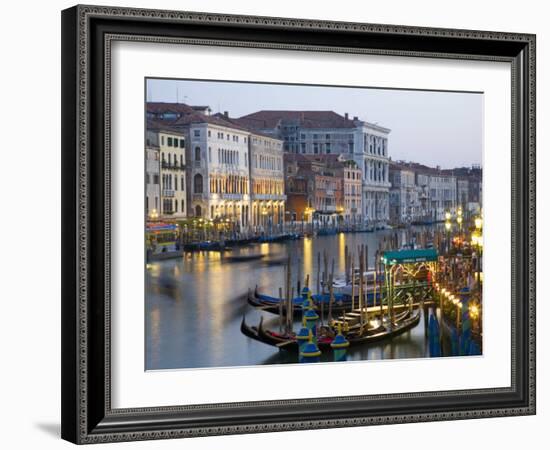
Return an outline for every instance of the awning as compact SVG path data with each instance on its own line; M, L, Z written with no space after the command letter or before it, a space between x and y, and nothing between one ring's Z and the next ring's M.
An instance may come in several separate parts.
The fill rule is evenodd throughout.
M383 263L388 265L401 264L410 264L433 261L437 261L438 254L436 249L406 249L408 250L390 251L383 252L382 261Z

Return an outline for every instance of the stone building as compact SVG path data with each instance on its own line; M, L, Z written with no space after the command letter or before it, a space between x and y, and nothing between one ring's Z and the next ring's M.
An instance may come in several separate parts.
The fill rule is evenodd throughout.
M186 139L184 133L163 123L148 121L146 143L146 194L148 212L154 209L164 218L184 218L187 214L186 150ZM159 185L158 191L160 195L158 200L151 198L149 192L154 198L155 184ZM158 172L155 171L158 166Z
M395 225L408 224L420 222L425 214L424 208L421 202L421 196L423 191L416 183L416 175L414 170L408 166L393 162L389 165L389 177L391 185L389 196L390 222Z
M146 181L145 213L148 218L154 219L158 217L160 213L161 198L160 195L160 150L158 145L150 144L146 146Z
M284 169L282 141L256 132L250 134L249 141L251 189L251 224L255 227L269 228L282 225L285 219L285 202L286 198L284 190Z
M416 187L417 192L413 194L412 199L413 205L416 198L419 198L414 209L416 218L411 222L421 222L444 221L446 211L455 214L457 209L457 177L449 170L443 170L439 167L435 168L412 162L397 161L394 167L399 167L400 174L396 176L400 177L403 172L408 173L407 178L408 178L407 185L410 185L410 172L414 173ZM399 202L406 206L405 197L400 194L393 197L396 203L399 196ZM400 180L392 190L395 194L397 190L401 190L402 181Z
M283 141L269 134L248 128L246 122L229 116L226 110L223 114L217 113L214 117L249 131L250 183L251 210L250 225L257 231L273 231L274 227L281 229L285 219L285 194L283 148Z
M362 171L353 159L339 163L342 165L341 174L343 181L343 197L344 195L343 206L344 210L343 215L344 222L348 225L354 225L362 223L362 211Z
M281 111L263 110L242 117L238 119L249 128L258 130L283 140L285 153L308 155L344 155L346 160L354 160L362 172L362 205L361 220L367 223L385 223L389 217L389 172L388 141L389 129L354 118L350 119L347 113L343 116L331 111Z
M320 226L336 225L340 222L344 212L343 171L343 166L336 164L337 158L327 158L322 155L313 155L291 154L286 153L285 158L285 190L287 198L287 209L289 220L310 222Z

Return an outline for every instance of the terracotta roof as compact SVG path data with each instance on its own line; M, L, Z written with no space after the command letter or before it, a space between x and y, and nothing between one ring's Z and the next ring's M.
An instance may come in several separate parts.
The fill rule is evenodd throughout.
M222 119L215 115L210 116L202 114L197 112L193 112L192 114L187 114L176 120L172 122L173 126L182 126L189 125L195 123L205 123L236 129L243 131L248 131L247 129L239 125L233 123L227 120Z
M181 128L194 123L205 123L236 129L243 131L249 131L245 127L220 118L215 115L213 116L202 114L189 107L188 112L181 112L185 109L183 108L178 112L175 108L171 108L171 104L155 104L152 110L157 113L166 112L176 112L183 114L178 119L149 119L147 123L147 129L156 129L179 130L181 133ZM178 107L185 106L180 104Z
M275 128L282 123L294 123L304 128L311 128L315 129L328 128L355 128L356 126L353 120L348 119L332 111L306 111L284 110L263 110L246 115L240 118L247 126L258 129L262 129Z
M190 106L186 104L180 103L154 102L147 102L146 105L147 112L158 114L158 113L171 112L183 114L195 113L195 110Z
M155 131L172 133L177 134L183 136L182 130L174 127L172 125L175 121L166 121L160 120L148 119L146 125L148 131Z
M246 121L244 121L239 118L232 118L224 114L220 113L216 113L211 116L221 120L229 123L241 129L246 130L253 134L281 141L282 140L277 137L267 133L262 132L247 125Z
M427 166L419 163L407 161L390 161L390 170L408 170L423 174L438 175L445 175L445 171L440 169L441 168Z

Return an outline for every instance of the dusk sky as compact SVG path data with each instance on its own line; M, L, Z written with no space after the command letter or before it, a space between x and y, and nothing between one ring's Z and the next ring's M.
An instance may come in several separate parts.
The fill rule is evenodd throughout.
M444 168L449 168L482 164L483 126L483 95L479 93L464 93L337 87L224 82L170 80L152 79L147 82L147 101L179 102L191 105L209 105L213 113L227 111L231 117L238 117L261 110L331 110L343 115L347 112L350 118L357 115L360 119L392 129L389 138L389 156L394 160L407 160Z

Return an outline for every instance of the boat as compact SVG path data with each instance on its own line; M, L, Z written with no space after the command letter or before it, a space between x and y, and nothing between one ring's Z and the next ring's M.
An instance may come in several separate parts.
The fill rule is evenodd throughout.
M333 235L337 234L337 230L332 228L322 228L318 230L317 231L317 235L320 236L326 236Z
M263 259L265 255L263 254L253 254L249 255L240 255L224 256L224 260L228 261L229 262L244 262Z
M345 336L351 346L356 346L375 342L394 337L407 331L415 327L420 322L420 310L418 309L412 312L408 311L401 313L396 319L395 323L391 326L383 322L369 328L367 332L360 333L358 327L352 328ZM263 317L261 317L258 326L251 326L247 324L244 315L241 324L241 332L250 338L268 345L273 346L286 351L298 353L299 345L295 333L287 334L265 329L263 325ZM328 351L333 340L336 334L333 330L327 327L321 327L319 336L317 338L317 345L321 351Z
M279 298L259 293L257 287L253 292L249 292L248 297L248 303L252 306L277 315L281 312L286 316L286 306L284 298L282 307L278 304L282 301ZM357 295L354 303L351 300L351 295L335 292L332 307L333 312L350 311L355 303L356 307L358 303ZM318 305L322 303L327 313L328 311L330 300L330 294L316 294L312 295L313 301ZM293 307L295 315L301 313L304 300L303 296L297 296L292 299ZM374 306L374 290L368 289L366 295L366 306ZM376 295L377 303L380 301L380 292L378 291Z

